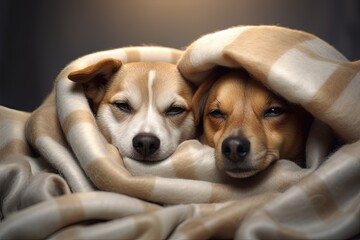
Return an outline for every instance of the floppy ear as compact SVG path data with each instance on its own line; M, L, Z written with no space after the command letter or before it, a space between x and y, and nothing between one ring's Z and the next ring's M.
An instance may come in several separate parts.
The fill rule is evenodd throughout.
M194 123L196 127L198 137L201 137L204 131L204 127L203 122L205 112L205 108L209 93L210 90L214 83L216 79L217 78L211 77L210 77L204 81L198 88L195 93L192 99L192 109L194 116Z
M204 111L205 106L208 95L209 90L213 84L214 80L215 79L209 78L201 84L196 91L192 99L192 104L194 116L194 121L196 126L202 126L202 123Z
M114 73L121 67L122 63L121 61L115 59L109 58L100 61L97 63L80 70L75 71L70 73L68 76L69 79L75 82L83 85L84 90L86 97L89 99L91 107L95 110L102 99L105 93L105 89L106 85Z

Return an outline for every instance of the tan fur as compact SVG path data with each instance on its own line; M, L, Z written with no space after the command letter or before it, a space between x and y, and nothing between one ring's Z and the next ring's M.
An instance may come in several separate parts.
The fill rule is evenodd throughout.
M275 161L279 159L288 159L296 162L303 158L305 137L307 136L308 116L302 108L292 105L277 96L261 84L244 73L239 71L233 71L224 75L214 82L205 82L195 94L193 99L194 105L203 110L195 111L195 118L203 128L202 141L206 144L215 148L216 160L217 166L231 175L237 177L248 177L267 168ZM222 143L229 137L241 137L247 139L250 143L250 148L249 152L244 159L238 162L231 161L225 157L222 151ZM286 111L278 116L268 117L264 117L264 112L273 107L277 107ZM213 110L218 110L224 114L224 118L218 118L211 115ZM198 106L201 101L203 106ZM201 99L203 95L206 99Z

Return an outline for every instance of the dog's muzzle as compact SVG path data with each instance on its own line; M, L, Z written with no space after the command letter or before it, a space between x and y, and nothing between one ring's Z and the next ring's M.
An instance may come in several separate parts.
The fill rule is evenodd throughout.
M221 150L223 155L230 161L235 163L239 163L245 159L245 158L248 154L250 150L250 144L249 140L243 137L228 137L223 141Z
M246 138L242 136L238 137L232 136L227 138L223 141L221 146L222 158L222 167L225 172L231 176L237 178L245 178L249 177L253 175L258 171L253 167L249 158L250 153L251 145L250 141Z
M139 154L145 158L146 158L152 155L159 149L160 145L160 139L156 136L152 134L148 133L140 133L133 138L132 143L132 144L134 148Z

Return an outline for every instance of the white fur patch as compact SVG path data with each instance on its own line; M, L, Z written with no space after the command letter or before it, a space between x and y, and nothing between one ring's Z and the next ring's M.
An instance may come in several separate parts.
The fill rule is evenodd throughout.
M153 122L155 123L154 119L156 118L156 112L155 114L156 108L156 106L154 106L154 98L153 87L154 81L156 77L156 71L154 70L150 70L148 74L148 105L146 119L142 127L142 131L147 133L152 132L154 131Z

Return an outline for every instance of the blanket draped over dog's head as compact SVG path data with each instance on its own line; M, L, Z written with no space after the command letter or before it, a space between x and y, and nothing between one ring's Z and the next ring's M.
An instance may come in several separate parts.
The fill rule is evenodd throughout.
M123 48L89 54L74 61L61 71L55 82L54 89L41 106L31 113L0 107L0 190L1 206L0 239L38 238L131 239L197 239L220 238L253 239L347 239L360 234L360 62L351 62L331 46L315 36L307 33L276 26L240 26L212 33L199 38L187 47L185 51L162 47L135 47ZM302 106L315 117L306 144L306 167L302 168L287 159L281 159L265 171L247 179L231 179L216 168L213 149L202 144L196 139L183 142L172 156L158 163L148 164L121 157L116 148L106 140L99 130L81 86L67 79L69 73L91 65L106 58L113 58L124 62L167 62L175 64L186 79L198 87L218 66L243 69L266 86L289 101Z

